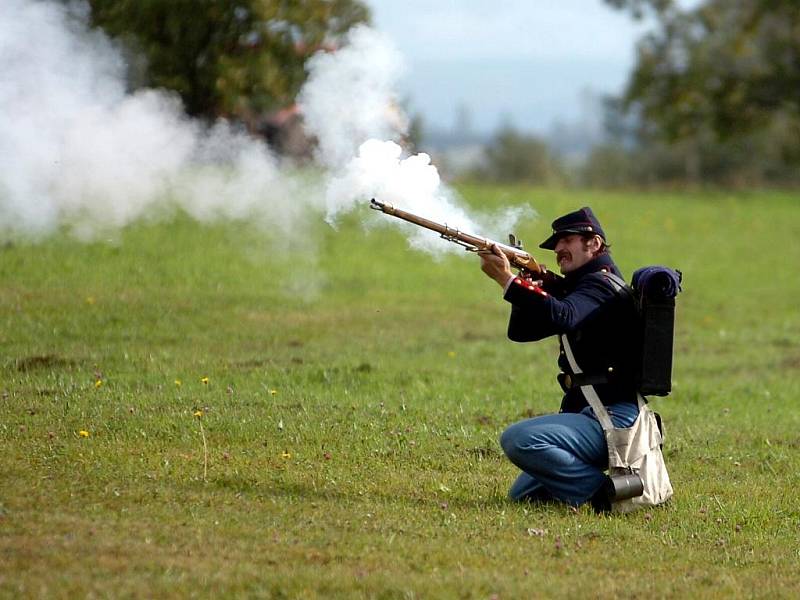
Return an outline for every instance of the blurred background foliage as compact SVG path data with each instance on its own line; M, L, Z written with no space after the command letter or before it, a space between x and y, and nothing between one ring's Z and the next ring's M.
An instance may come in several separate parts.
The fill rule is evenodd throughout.
M408 137L409 148L431 152L447 177L603 187L697 185L735 187L800 185L800 3L795 0L702 0L690 9L682 9L672 0L603 0L611 10L625 10L635 19L647 18L654 26L638 43L636 61L624 91L617 97L604 97L603 137L577 159L559 152L557 143L506 124L489 139L481 140L479 160L448 173L446 156L438 157L426 135L425 114L411 115L414 126ZM130 57L130 87L163 87L179 93L190 115L212 120L221 116L242 123L250 130L273 140L268 128L282 129L286 120L271 121L273 115L294 106L294 99L306 78L305 61L319 49L334 51L347 31L356 24L371 22L368 6L358 0L171 0L90 0L93 22L121 42ZM310 156L301 146L298 155Z
M370 15L365 5L357 0L89 0L92 23L122 42L129 52L141 58L139 72L132 73L130 78L134 86L167 88L179 93L189 115L211 119L221 116L248 121L260 113L279 109L292 104L305 79L304 63L316 50L333 48L344 34L355 24L368 22Z
M498 131L485 150L485 161L471 175L476 178L497 182L510 181L534 183L550 185L562 183L566 178L559 160L555 157L545 141L534 135L522 133L509 124Z
M630 127L617 127L615 160L625 155L618 151L627 138L637 163L623 167L637 183L668 180L703 181L731 184L797 183L800 163L800 3L795 0L704 0L692 10L682 11L670 0L606 0L610 5L629 10L639 19L649 10L659 25L638 43L636 63L621 98L608 100L609 119L619 124L625 118L634 117ZM607 147L594 150L587 164L588 179L612 158Z

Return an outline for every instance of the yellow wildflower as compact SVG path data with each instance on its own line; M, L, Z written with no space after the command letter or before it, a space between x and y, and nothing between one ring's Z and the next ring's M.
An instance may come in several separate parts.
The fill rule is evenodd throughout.
M450 358L454 358L456 356L456 352L452 351L450 351L449 350L448 355Z
M193 415L197 417L202 417L204 413L202 412L204 411L197 409L199 410L194 411Z
M92 296L88 296L86 299L86 303L90 305L94 305L96 301L94 297Z
M91 435L90 434L88 431L84 430L80 430L77 434L81 437L87 438Z
M203 377L199 380L205 385L208 385L209 383L209 378L207 377Z
M270 395L277 395L278 391L275 389L270 389L269 392Z
M103 384L103 380L101 379L97 379L94 385L96 389L99 389Z
M179 379L175 379L174 383L176 387L181 387L182 383L183 382Z
M284 451L281 455L282 458L286 459L290 459L292 455L288 451Z

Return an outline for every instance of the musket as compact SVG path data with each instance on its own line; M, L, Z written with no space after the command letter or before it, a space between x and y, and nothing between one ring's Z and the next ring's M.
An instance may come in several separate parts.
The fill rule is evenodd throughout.
M540 280L547 284L556 284L563 278L548 270L545 265L538 263L533 256L522 249L522 243L513 234L509 234L509 245L486 238L462 232L455 228L435 222L379 201L373 198L370 202L370 208L401 219L421 227L431 230L440 234L441 238L464 247L467 251L476 252L484 250L491 251L492 246L496 246L508 259L511 265L520 270L520 276L526 279Z

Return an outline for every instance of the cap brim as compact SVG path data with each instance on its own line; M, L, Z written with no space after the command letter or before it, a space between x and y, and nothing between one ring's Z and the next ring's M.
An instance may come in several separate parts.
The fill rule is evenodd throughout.
M538 246L541 248L550 250L554 250L559 239L568 235L579 233L586 233L588 232L576 229L565 229L553 233L553 234Z
M574 229L565 229L555 232L538 246L541 248L550 250L554 250L559 239L562 237L573 234L592 235L598 235L605 243L605 237L600 233L591 229L579 228Z
M558 240L561 236L558 234L553 234L539 245L540 248L551 250L554 250Z

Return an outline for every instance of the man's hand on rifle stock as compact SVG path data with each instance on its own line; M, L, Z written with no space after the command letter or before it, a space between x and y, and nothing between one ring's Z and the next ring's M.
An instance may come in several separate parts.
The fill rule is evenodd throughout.
M513 275L509 261L505 254L494 244L490 250L481 250L477 252L481 259L481 269L486 275L497 282L501 287L505 287L508 281Z

